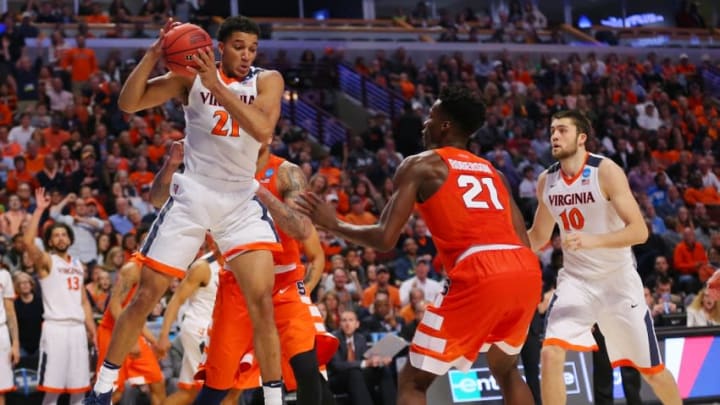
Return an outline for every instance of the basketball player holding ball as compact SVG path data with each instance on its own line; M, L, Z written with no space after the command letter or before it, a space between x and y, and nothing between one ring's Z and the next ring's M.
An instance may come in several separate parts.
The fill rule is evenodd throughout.
M269 142L279 117L284 83L279 72L255 68L252 64L257 54L259 26L247 17L235 16L226 19L219 28L217 37L220 62L216 62L212 48L199 38L197 30L191 28L163 50L165 36L174 37L172 30L184 27L168 20L159 37L130 75L121 92L118 103L123 112L131 113L161 105L175 96L182 98L186 117L184 171L173 175L170 197L160 212L139 252L139 257L144 266L136 296L117 320L106 356L93 390L84 404L109 404L118 368L136 340L148 314L168 288L173 277L182 277L202 244L207 230L211 233L244 294L253 326L255 354L260 366L266 405L282 404L279 340L274 322L262 321L274 318L272 296L274 275L272 253L282 248L265 207L254 196L259 185L254 177L260 144ZM169 59L171 72L151 79L150 74L163 55ZM204 392L207 403L219 402L213 396L224 396L224 392L211 391Z

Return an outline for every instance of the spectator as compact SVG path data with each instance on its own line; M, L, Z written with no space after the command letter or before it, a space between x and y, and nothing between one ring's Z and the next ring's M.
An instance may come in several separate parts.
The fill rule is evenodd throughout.
M720 325L720 305L710 295L706 294L705 289L701 289L687 309L687 327L696 327L715 326Z
M405 306L409 303L411 289L419 289L423 291L424 299L430 302L435 302L436 297L443 292L443 286L437 281L427 278L430 271L430 256L424 256L418 259L415 269L415 276L403 281L399 290L399 294L401 302L401 306Z
M395 384L389 366L393 359L374 356L366 359L364 355L368 347L367 338L358 332L359 324L356 313L350 311L346 311L341 314L341 323L340 330L334 334L340 342L338 349L328 365L330 387L336 393L348 393L350 404L354 405L377 404L390 405L395 403ZM373 399L376 386L381 394L382 399L377 401Z
M399 310L401 306L400 294L398 288L389 284L390 276L390 272L387 266L382 264L378 265L376 270L377 276L377 284L369 287L363 291L361 304L368 309L375 300L378 292L383 292L387 294L389 298L389 301L395 310Z
M74 92L82 89L90 79L91 75L97 72L98 66L94 50L86 47L86 37L83 35L76 35L76 46L64 52L63 59L61 66L70 73L72 79Z
M698 203L714 206L720 206L720 192L713 186L704 186L702 175L700 172L695 172L690 175L688 186L684 194L684 200L688 206L693 206Z
M103 229L103 222L98 218L90 215L87 205L87 201L79 198L73 193L69 193L59 204L51 206L50 211L50 217L54 220L58 222L64 223L71 227L75 237L75 241L67 252L72 256L78 258L82 263L87 264L97 259L97 250L96 235ZM62 214L68 204L74 204L74 209L68 214Z
M361 329L367 334L371 335L378 334L373 340L378 339L385 333L399 333L404 325L403 318L397 315L399 308L390 302L390 296L386 290L379 290L375 293L371 308L371 314L363 318L361 324Z
M679 273L678 281L681 288L687 293L695 293L699 288L698 270L704 265L708 264L708 259L705 250L700 243L696 243L696 238L694 230L690 228L686 228L683 232L683 241L678 244L675 248L673 256L674 267Z
M365 210L365 204L361 198L361 197L357 195L353 195L350 199L350 206L351 210L345 217L345 221L352 224L359 225L369 225L373 224L377 222L377 217L369 212Z
M28 274L23 272L17 272L14 276L14 284L15 290L18 294L15 300L15 311L17 316L18 322L21 357L27 359L26 364L32 364L33 359L37 359L43 318L43 305L41 296L36 289L36 282L34 278Z
M20 145L22 151L24 151L27 145L27 143L30 139L36 128L31 125L30 114L26 113L22 113L20 117L20 124L14 127L10 130L8 138L10 142L14 142Z
M2 234L8 237L12 237L20 231L21 224L29 219L30 215L22 205L18 196L14 194L8 198L8 210L2 214L1 213L0 220L1 220L0 227Z

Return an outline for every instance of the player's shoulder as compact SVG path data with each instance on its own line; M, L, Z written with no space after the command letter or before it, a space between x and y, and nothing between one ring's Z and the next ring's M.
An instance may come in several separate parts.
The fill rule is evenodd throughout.
M407 157L401 162L398 168L398 172L414 172L426 170L442 162L442 158L439 154L432 150L427 150Z
M250 76L257 75L258 83L263 82L263 83L272 82L277 82L284 83L284 79L282 75L279 71L271 69L266 69L257 67L253 67L250 72Z

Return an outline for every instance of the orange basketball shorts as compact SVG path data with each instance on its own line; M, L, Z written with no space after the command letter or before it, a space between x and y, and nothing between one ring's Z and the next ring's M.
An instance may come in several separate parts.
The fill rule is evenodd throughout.
M429 305L413 339L410 349L410 362L415 367L439 375L444 374L453 366L466 371L472 364L481 350L486 350L493 343L510 355L519 353L525 341L528 329L541 296L541 273L538 259L530 249L518 247L514 249L481 251L461 260L449 273L449 280L442 295L438 296L434 304Z

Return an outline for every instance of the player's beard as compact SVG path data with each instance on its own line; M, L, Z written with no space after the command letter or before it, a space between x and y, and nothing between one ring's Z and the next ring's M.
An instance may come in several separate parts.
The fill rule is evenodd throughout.
M577 135L575 141L564 148L555 149L551 147L551 152L553 157L557 160L561 160L566 159L573 156L577 153L578 149L578 143L579 135Z
M62 246L53 246L53 249L56 253L65 254L68 250L70 246L69 243L68 245Z

